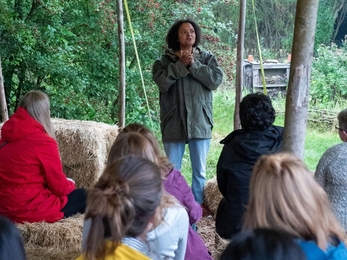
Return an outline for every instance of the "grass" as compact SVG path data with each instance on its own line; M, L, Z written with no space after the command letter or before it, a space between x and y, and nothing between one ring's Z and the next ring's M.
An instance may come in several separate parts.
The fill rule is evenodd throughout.
M223 145L219 143L224 137L230 133L233 129L234 106L235 102L235 91L227 88L222 88L214 92L213 112L214 114L214 126L209 153L208 152L207 165L207 179L213 178L216 174L216 167ZM310 170L314 171L317 165L319 160L325 151L330 147L340 142L339 136L335 130L330 130L316 125L308 124L306 135L304 158L304 162ZM273 99L273 105L277 114L275 125L284 126L284 122L285 98ZM188 148L187 147L183 158L182 167L182 173L190 185L191 181L191 169ZM340 111L337 107L336 115Z

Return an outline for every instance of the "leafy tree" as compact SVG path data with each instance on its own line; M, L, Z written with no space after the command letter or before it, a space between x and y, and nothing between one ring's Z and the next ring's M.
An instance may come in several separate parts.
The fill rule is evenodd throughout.
M39 89L47 92L50 96L52 108L52 116L58 117L102 121L110 123L117 123L118 95L118 53L116 4L109 0L88 0L84 1L70 0L34 0L30 1L18 0L2 0L0 4L0 53L5 83L6 98L10 114L14 111L22 94L32 89ZM154 60L160 56L166 47L165 36L172 23L177 19L188 18L194 19L202 28L203 36L202 47L213 52L218 59L226 74L225 81L232 82L234 77L234 62L239 11L238 0L148 0L146 1L128 1L130 13L143 75L145 88L150 108L148 110L127 20L125 20L126 72L127 93L126 122L139 121L147 123L150 115L158 126L158 89L151 78L151 70ZM276 51L289 52L293 32L295 0L256 0L257 19L263 47ZM326 4L328 8L321 8L322 12L320 27L324 29L321 34L317 29L317 36L324 43L329 42L332 36L332 21L324 19L337 10L328 0L321 0L321 5ZM255 49L254 23L251 12L250 1L248 1L245 45L249 53Z

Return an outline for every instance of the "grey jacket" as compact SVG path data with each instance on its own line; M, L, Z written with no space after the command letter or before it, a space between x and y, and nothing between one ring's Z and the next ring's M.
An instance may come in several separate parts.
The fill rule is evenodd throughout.
M163 142L179 142L194 138L212 138L212 132L213 123L212 114L212 90L214 90L222 83L223 73L214 56L209 52L195 48L194 55L195 62L189 68L184 66L176 55L168 49L159 59L154 62L152 73L154 82L159 86L160 94L160 114L162 138Z
M344 142L333 146L326 151L321 158L317 166L315 174L315 178L319 184L323 187L327 194L331 204L334 212L337 218L340 222L344 229L347 231L347 142Z

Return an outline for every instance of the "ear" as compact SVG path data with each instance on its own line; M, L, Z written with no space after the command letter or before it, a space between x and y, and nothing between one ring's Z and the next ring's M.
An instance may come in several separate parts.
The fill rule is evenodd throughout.
M343 142L347 142L347 133L344 129L342 132L341 130L341 134L340 137Z

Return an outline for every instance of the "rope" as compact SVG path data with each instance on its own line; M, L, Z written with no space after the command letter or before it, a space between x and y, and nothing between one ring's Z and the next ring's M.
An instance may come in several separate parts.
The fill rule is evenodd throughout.
M130 14L128 6L127 0L124 0L124 3L127 15L129 25L134 47L136 57L139 69L141 80L145 97L147 108L152 130L154 129L153 127L153 123L152 118L150 112L149 104L146 92L143 76L141 67L139 57L135 40L134 35Z
M254 0L252 0L253 13L255 25L257 41L259 55L260 63L261 73L262 79L263 91L265 95L267 95L267 91L265 77L263 63L261 50L259 37L257 25L255 10Z

